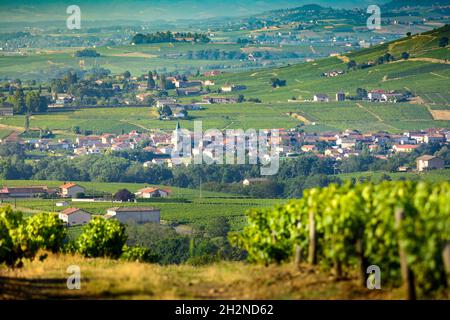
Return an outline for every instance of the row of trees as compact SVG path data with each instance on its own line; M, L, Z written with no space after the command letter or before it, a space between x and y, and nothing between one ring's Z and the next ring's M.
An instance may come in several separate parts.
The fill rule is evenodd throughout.
M165 32L159 32L147 34L143 34L139 33L133 36L132 43L137 44L161 43L172 42L185 42L190 41L197 42L206 43L210 42L210 38L205 34L195 33L187 32L189 33L173 33L170 31Z

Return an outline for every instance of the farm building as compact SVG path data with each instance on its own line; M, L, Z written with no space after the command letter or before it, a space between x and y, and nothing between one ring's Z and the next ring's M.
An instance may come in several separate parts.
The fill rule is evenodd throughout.
M339 91L341 92L336 93L336 101L342 102L340 101L345 101L346 97L345 92Z
M171 192L171 190L167 189L162 189L154 187L148 187L150 188L146 188L142 189L135 193L136 197L143 198L166 197L169 196Z
M57 192L56 191L52 189L48 189L48 187L46 186L26 186L24 187L3 187L0 191L0 197L5 198L11 197L14 198L31 198L38 197L49 194L53 194Z
M65 224L69 226L82 225L89 223L91 219L91 215L88 213L80 209L76 208L67 208L67 209L59 213L59 217Z
M60 187L60 192L63 197L71 198L76 197L77 194L81 193L85 193L85 188L74 183L66 183L61 186Z
M123 223L127 223L132 222L140 224L147 223L160 223L160 209L152 207L116 207L107 210L107 214L105 216L106 219L116 219Z
M329 102L329 98L328 95L324 94L318 94L314 95L314 101L317 102Z
M424 155L416 159L416 163L417 171L422 172L427 170L440 169L444 169L445 167L445 161L437 157L429 155Z

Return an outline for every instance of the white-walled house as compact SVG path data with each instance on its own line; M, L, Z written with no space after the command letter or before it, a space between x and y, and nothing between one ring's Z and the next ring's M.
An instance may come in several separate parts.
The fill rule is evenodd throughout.
M74 183L66 183L61 186L60 187L61 196L69 198L73 198L76 197L77 194L81 193L85 193L85 188Z
M416 163L417 171L422 172L427 170L440 169L444 169L445 167L445 161L437 157L429 155L424 155L416 159Z
M88 213L80 209L76 208L69 208L59 213L59 217L66 225L70 226L83 225L89 223L91 219L91 215Z
M152 207L117 207L109 209L104 217L107 219L116 219L123 223L128 223L132 222L140 224L147 223L160 223L160 209Z
M142 189L135 193L136 196L140 198L147 198L162 197L166 197L170 195L171 191L172 190L166 189L162 189L154 187L148 187L150 188L146 188Z
M328 95L324 94L315 94L314 97L314 102L329 102L329 98Z

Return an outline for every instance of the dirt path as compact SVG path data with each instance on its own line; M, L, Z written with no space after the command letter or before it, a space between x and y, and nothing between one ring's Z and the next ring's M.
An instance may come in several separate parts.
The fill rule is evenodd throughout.
M443 59L428 58L422 57L424 58L411 58L407 60L410 61L416 61L427 62L434 63L445 64L449 64L450 66L450 61L443 60Z
M335 57L339 58L338 59L345 63L348 63L350 60L347 56L339 55Z
M301 115L297 113L294 113L290 114L290 116L297 120L302 122L306 125L310 125L311 123L312 122L308 120L308 119Z
M361 104L360 103L356 103L357 106L367 112L374 116L379 122L384 122L384 120L378 115L372 111L368 109Z

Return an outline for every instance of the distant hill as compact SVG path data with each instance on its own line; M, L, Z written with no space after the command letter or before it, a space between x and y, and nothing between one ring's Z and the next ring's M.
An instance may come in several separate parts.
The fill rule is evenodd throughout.
M426 7L439 6L443 6L450 5L450 0L396 0L388 3L383 6L386 9L397 9L405 7Z

